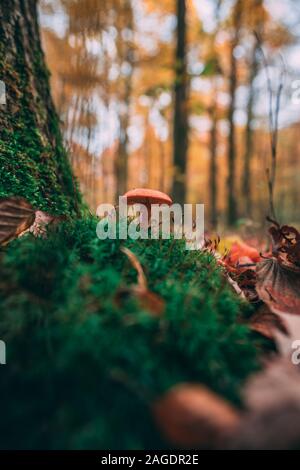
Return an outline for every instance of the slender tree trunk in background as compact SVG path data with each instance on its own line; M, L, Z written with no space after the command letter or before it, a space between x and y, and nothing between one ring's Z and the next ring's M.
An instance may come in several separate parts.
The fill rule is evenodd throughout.
M174 113L173 136L173 162L174 168L173 187L172 192L174 201L181 204L185 202L186 198L186 176L187 162L188 140L188 111L187 107L188 89L187 66L186 59L186 0L177 0L177 35L176 58L176 72L174 92Z
M124 0L124 9L123 13L124 17L124 24L122 29L119 33L119 48L122 52L121 53L122 63L125 63L131 67L131 72L126 75L123 80L123 90L121 93L121 100L123 108L119 116L120 128L118 153L116 161L116 202L118 202L118 197L124 194L127 190L128 172L128 147L129 143L128 134L128 130L130 123L130 112L132 88L132 82L134 63L134 53L131 39L130 41L125 41L122 35L124 28L132 32L133 30L133 14L131 0Z
M250 218L253 216L253 204L251 162L253 154L253 147L254 143L253 138L252 123L254 115L255 95L254 81L258 72L259 66L258 54L259 48L257 41L255 41L255 45L253 46L252 55L249 68L249 97L247 107L247 123L245 133L245 145L244 162L242 184L242 190L244 205L245 215ZM257 32L260 38L262 36L264 23L263 6L263 0L254 0L251 10L252 15L254 15Z
M242 0L237 0L234 7L233 18L233 35L230 52L231 56L230 69L229 84L230 102L228 112L229 131L228 146L228 168L227 191L228 196L227 205L227 222L229 226L235 225L238 215L236 187L236 129L234 121L234 115L236 104L237 72L237 61L234 54L235 49L239 42L239 33L241 24L242 8Z
M210 222L212 228L216 228L218 219L217 208L217 116L216 103L214 98L212 105L210 109L211 128L210 135L210 159L209 180L210 202ZM215 97L215 89L213 92Z
M160 159L161 163L160 174L160 180L159 189L164 192L165 190L165 167L166 161L165 148L164 141L160 140L159 141Z
M145 120L145 128L144 147L145 169L146 180L145 185L146 187L151 188L152 163L151 140L152 136L151 131L151 125L149 116L150 112L150 109Z
M80 113L80 109L82 105L80 96L77 94L75 98L73 107L72 108L68 110L66 122L67 122L67 131L65 140L65 144L67 148L71 150L72 148L72 144L74 143L73 138L76 129L76 125L78 121L78 118ZM71 161L73 165L74 163L73 158L74 156L72 151L70 151ZM69 119L69 114L71 110L72 111L72 115Z
M118 152L116 163L116 168L117 190L116 199L118 202L118 197L122 195L126 192L127 188L128 174L128 154L129 156L128 147L129 145L128 130L130 123L130 107L131 103L132 81L132 76L131 74L125 79L124 88L124 95L123 99L124 111L120 117L120 130ZM127 57L129 60L129 53Z
M24 197L36 207L54 213L70 213L74 210L78 210L78 204L80 200L67 157L63 147L59 124L50 94L48 76L40 41L36 0L7 0L0 2L0 79L6 84L7 98L7 104L0 107L0 196L18 195Z
M217 228L218 218L218 187L217 183L218 179L217 153L218 139L217 131L218 119L218 106L217 97L218 89L217 76L222 73L219 64L218 54L215 46L217 34L219 30L220 20L219 14L222 0L218 0L215 4L215 14L216 24L215 29L210 38L210 53L215 65L214 75L211 79L212 83L212 96L211 105L209 109L210 121L211 121L210 140L210 157L209 180L210 208L210 220L211 228L213 229Z
M129 79L125 86L125 99L123 103L125 106L126 110L123 115L120 116L120 128L119 141L118 152L116 162L116 177L117 181L116 196L116 200L118 200L118 197L122 195L126 192L127 188L128 172L128 147L129 143L128 134L128 129L130 122L130 105L131 85Z
M247 107L247 121L245 133L245 145L244 162L242 184L242 191L245 207L245 215L250 218L252 217L252 184L251 163L253 152L253 138L252 123L254 115L254 107L255 97L254 80L257 74L258 70L258 66L257 53L258 49L257 46L254 46L252 59L250 67L249 90L249 97Z

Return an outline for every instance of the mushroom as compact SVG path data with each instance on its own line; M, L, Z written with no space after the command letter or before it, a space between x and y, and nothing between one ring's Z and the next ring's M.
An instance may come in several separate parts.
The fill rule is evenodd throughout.
M146 188L136 188L125 193L123 197L127 199L127 205L142 204L147 207L148 215L147 225L148 227L151 220L151 204L166 204L169 206L171 206L173 202L171 198L166 194L160 191ZM141 223L145 223L142 219Z

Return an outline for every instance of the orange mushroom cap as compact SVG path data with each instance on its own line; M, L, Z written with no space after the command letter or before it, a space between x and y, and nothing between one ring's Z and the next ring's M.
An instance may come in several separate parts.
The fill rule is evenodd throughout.
M123 197L126 197L127 201L127 204L131 205L136 203L143 204L147 206L154 204L163 204L172 205L172 199L166 194L160 191L146 188L136 188L125 193Z

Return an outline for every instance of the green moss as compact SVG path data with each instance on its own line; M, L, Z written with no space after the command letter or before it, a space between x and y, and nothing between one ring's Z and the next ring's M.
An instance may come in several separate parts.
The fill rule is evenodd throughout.
M91 220L80 220L72 223L66 223L49 233L47 240L35 239L29 234L10 244L1 255L0 308L0 337L7 343L7 365L1 368L0 385L3 406L0 423L0 447L5 448L158 448L166 445L153 424L149 408L154 399L178 382L202 382L235 403L239 403L239 390L245 378L257 368L256 347L249 330L237 321L239 315L244 314L248 307L238 299L228 286L213 257L207 253L185 251L183 242L177 240L151 241L127 241L126 245L138 256L144 266L150 289L160 295L166 302L165 312L159 319L140 307L135 298L129 296L116 300L117 291L136 282L136 272L120 249L121 242L117 240L98 241L95 234L95 222Z

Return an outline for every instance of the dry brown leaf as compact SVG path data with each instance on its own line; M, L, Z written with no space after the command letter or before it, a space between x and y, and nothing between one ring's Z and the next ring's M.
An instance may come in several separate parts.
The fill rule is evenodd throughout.
M256 268L257 278L256 290L261 300L265 302L268 305L272 312L279 314L283 313L300 314L300 272L282 264L276 258L268 258L257 264Z
M275 340L277 332L281 332L279 333L286 338L288 335L288 330L283 318L271 312L267 305L263 303L251 317L251 318L248 324L251 330L256 332L269 339Z
M155 315L161 315L165 308L165 303L163 299L159 296L148 289L148 285L147 280L140 262L134 253L126 247L122 247L121 250L128 258L132 265L136 270L138 274L138 283L128 288L121 288L117 293L116 300L119 304L122 298L133 294L139 301L141 307Z
M167 439L170 443L182 448L218 448L225 442L238 426L240 422L240 416L237 410L220 397L202 385L194 384L179 384L169 391L153 405L153 413L158 426Z
M300 234L296 228L287 225L281 226L275 221L269 220L273 225L269 228L269 233L272 239L272 243L273 247L272 252L273 254L279 261L292 266L300 268Z
M31 205L27 201L22 198L18 197L12 197L0 199L0 245L4 245L13 239L16 238L30 227L33 223L35 219L35 211Z

